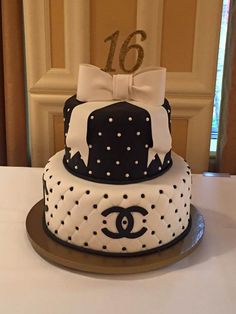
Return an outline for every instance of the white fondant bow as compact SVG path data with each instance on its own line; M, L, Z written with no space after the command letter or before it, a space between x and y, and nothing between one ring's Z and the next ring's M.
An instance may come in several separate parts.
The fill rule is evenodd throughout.
M81 64L79 70L77 93L77 99L84 101L94 101L117 100L124 100L126 99L138 101L145 104L162 105L164 101L165 93L165 89L166 69L160 67L152 68L148 68L134 74L124 74L112 75L99 69L98 67L87 64Z
M157 153L162 163L166 154L171 148L171 137L169 129L168 118L167 111L161 106L164 102L165 92L165 84L166 68L159 68L147 69L133 75L129 75L125 74L112 76L109 74L92 65L83 64L80 65L78 82L77 97L78 100L88 102L75 107L71 116L70 125L66 141L68 147L71 147L71 158L78 150L86 166L88 163L89 147L86 141L87 135L87 125L90 114L95 110L108 105L107 101L115 100L113 103L123 100L129 99L129 102L134 104L148 111L151 117L151 124L153 143L153 147L148 150L148 166Z

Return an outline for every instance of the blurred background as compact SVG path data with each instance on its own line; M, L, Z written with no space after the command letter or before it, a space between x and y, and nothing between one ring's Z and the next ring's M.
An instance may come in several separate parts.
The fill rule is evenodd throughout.
M133 37L132 43L139 43L145 51L142 66L162 66L167 68L166 96L172 105L172 126L173 150L188 160L194 173L208 171L236 173L236 53L235 49L236 35L236 9L235 0L121 0L117 1L103 0L10 0L1 0L0 60L1 65L0 82L0 165L17 166L43 166L51 155L64 148L62 111L65 99L76 93L78 69L79 63L91 63L102 68L106 66L112 40L107 38L119 30L112 66L115 72L122 72L119 63L119 54L123 43L129 34L137 30L144 30L148 37L142 41L139 35ZM131 48L125 60L125 67L130 69L136 62L137 56Z

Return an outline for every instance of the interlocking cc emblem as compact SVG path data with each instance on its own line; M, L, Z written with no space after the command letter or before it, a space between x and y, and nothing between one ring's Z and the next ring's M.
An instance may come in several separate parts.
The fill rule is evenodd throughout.
M139 231L135 232L132 232L134 224L134 219L132 213L139 213L143 216L146 216L148 214L147 210L141 207L137 206L133 206L126 208L125 208L117 206L106 209L102 213L103 216L106 217L112 213L118 213L116 220L116 227L118 232L116 233L111 231L107 228L103 228L102 231L105 235L111 238L115 239L119 239L124 237L132 239L137 238L141 236L147 231L147 227L142 227Z

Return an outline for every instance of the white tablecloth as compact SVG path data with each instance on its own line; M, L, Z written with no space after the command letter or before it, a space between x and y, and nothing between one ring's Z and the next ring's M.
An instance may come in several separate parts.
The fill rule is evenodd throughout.
M136 275L110 276L74 272L57 267L45 261L34 251L27 237L25 226L25 221L27 214L31 208L42 196L42 187L41 183L42 169L31 168L12 168L0 167L0 313L35 314L86 313L101 314L132 313L163 314L167 313L174 314L178 313L205 314L236 314L236 177L226 178L210 178L199 175L193 175L193 196L192 203L200 209L206 219L206 232L202 242L195 252L180 262L160 270Z

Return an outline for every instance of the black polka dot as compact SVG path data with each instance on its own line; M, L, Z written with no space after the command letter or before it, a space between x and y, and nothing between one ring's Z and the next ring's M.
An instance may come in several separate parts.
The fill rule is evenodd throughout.
M79 230L79 227L77 226L74 228L77 230Z
M105 220L103 220L103 224L106 224L108 222Z
M88 190L86 190L86 194L90 194L90 191Z
M186 181L187 180L183 179L183 182L186 183Z
M182 218L179 218L179 222L183 221L182 220Z
M183 231L185 228L185 226L182 226Z
M49 198L47 196L47 201L49 201Z
M104 246L102 247L104 250L108 248L107 247L106 245L102 245Z
M58 180L57 185L60 185L61 183L61 181L59 181Z
M153 205L152 203L151 208L154 209L155 207L154 203Z
M46 172L50 171L48 170L50 169L46 169Z
M187 207L187 204L185 202L184 207Z
M173 232L172 237L175 237L175 233L174 234Z
M147 220L145 219L143 219L143 223L146 223Z
M161 218L162 221L164 218L163 214L160 218Z
M169 199L169 203L172 203L172 199Z
M159 244L162 244L162 240L159 240Z
M145 198L145 194L141 194L141 198Z
M177 189L177 186L175 185L172 186L174 187L172 188Z
M61 199L64 200L64 196L62 194Z
M159 190L159 193L162 194L164 193L163 190Z
M126 195L125 193L123 196L124 199L127 199L128 197L127 193Z
M69 215L71 215L71 212L69 211L66 213Z
M146 245L144 244L143 243L142 248L146 248Z
M58 207L58 205L53 206L55 207L56 210Z
M97 204L94 204L93 207L95 210L97 208Z
M84 246L88 246L88 243L86 242L85 241Z
M70 241L71 240L71 236L68 236L68 240Z
M53 189L51 187L49 191L50 191L51 194L53 191Z
M126 251L126 247L122 247L122 251Z
M97 235L97 232L95 231L94 230L93 235Z
M61 224L64 225L64 221L61 221Z
M53 214L51 214L50 217L53 218Z
M49 226L49 222L47 222L48 227Z
M183 193L181 193L180 195L181 199L183 197Z
M104 194L104 198L107 199L108 198L108 194Z
M178 209L175 209L175 213L178 213Z
M77 201L76 199L75 204L78 205L79 203L78 199Z
M185 172L189 175L190 175L190 172L189 171Z
M190 191L190 187L188 187L188 191Z
M56 230L53 232L56 234L59 232Z
M192 199L192 195L190 195L189 199L191 200Z
M187 215L190 213L186 212L186 216Z
M73 191L74 188L72 187L70 187L70 191Z
M151 234L154 235L155 233L155 231L152 231Z
M50 180L52 177L52 175L50 175L49 178Z
M167 227L170 228L171 228L171 224L168 224Z
M84 216L84 220L88 220L88 217L86 216Z

